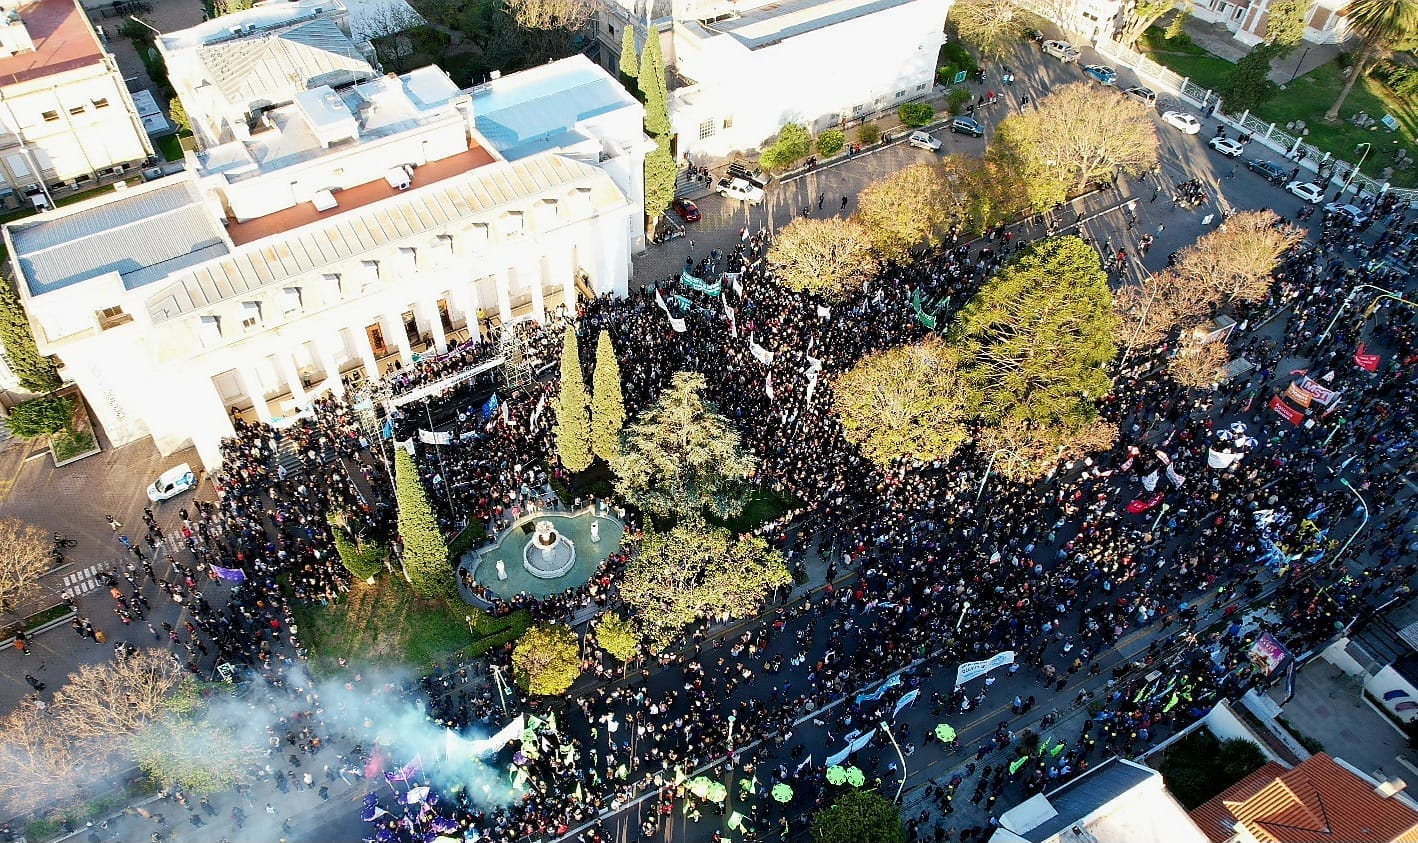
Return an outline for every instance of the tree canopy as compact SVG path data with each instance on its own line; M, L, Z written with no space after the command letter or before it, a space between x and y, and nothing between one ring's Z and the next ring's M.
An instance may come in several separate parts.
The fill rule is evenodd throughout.
M456 585L451 564L448 558L448 546L438 526L424 487L412 458L404 448L394 448L395 490L398 532L403 545L402 561L413 591L424 598L444 597L456 594Z
M956 201L954 193L948 189L943 170L938 165L922 163L909 166L872 183L859 193L856 218L863 226L875 252L881 259L902 262L909 258L909 249L925 244L938 245L951 220Z
M950 456L969 436L961 422L966 398L959 369L958 356L936 335L928 335L920 344L899 346L865 356L834 381L833 403L848 439L858 445L864 455L882 467L902 458L927 461Z
M843 792L830 806L813 814L811 829L814 843L904 843L906 837L898 806L874 791L854 789Z
M599 617L594 628L595 644L621 662L628 661L638 653L641 645L640 637L630 622L616 612L606 612Z
M1142 34L1168 12L1176 6L1176 0L1139 0L1126 6L1123 24L1118 36L1118 41L1127 46L1133 46ZM1184 16L1185 12L1177 13Z
M1112 387L1105 367L1116 355L1115 335L1117 322L1107 275L1102 271L1097 252L1076 236L1048 238L1020 251L992 277L960 312L949 339L963 354L963 376L969 392L969 410L986 425L1012 420L1048 428L1077 430L1096 417L1094 402Z
M740 513L751 491L749 481L758 463L743 447L738 434L702 395L706 385L704 375L679 371L653 406L623 436L620 454L610 462L617 477L617 491L633 506L664 519L702 520L705 511L721 519L731 519Z
M1043 19L1022 7L1018 0L959 0L950 8L949 19L954 25L960 40L974 48L984 57L997 60L1004 57L1009 50L1020 42L1029 30L1045 28Z
M3 345L6 363L23 388L38 393L48 392L58 388L62 383L52 358L40 354L37 347L26 313L16 291L8 281L0 281L0 341Z
M667 532L647 531L627 566L620 585L620 593L625 602L636 609L639 626L651 648L661 649L688 625L701 618L728 616L737 619L753 615L773 589L792 582L781 553L756 536L732 537L728 531L702 522L680 523Z
M1179 252L1173 269L1176 275L1204 294L1209 302L1236 300L1254 302L1264 298L1271 285L1274 271L1283 255L1303 239L1303 231L1280 219L1272 210L1239 212L1233 215L1218 227Z
M820 218L795 218L779 231L768 253L768 262L778 280L789 288L819 296L830 301L841 301L860 291L865 283L878 269L866 229L857 221L836 217Z
M626 418L620 370L609 331L603 329L598 336L592 393L590 430L591 448L595 454L608 462L619 453L620 439Z
M556 415L555 433L558 456L563 466L573 472L582 472L593 463L589 398L579 355L579 344L575 330L569 328L563 332L563 346L561 359L559 392L555 407Z
M776 141L761 152L760 165L768 170L784 170L809 155L812 149L812 138L806 127L795 123L788 123L781 128Z
M67 734L80 739L114 739L131 737L142 728L168 711L168 699L184 679L184 672L165 650L143 648L124 659L80 666L55 693L51 712L55 721Z
M581 671L578 640L572 630L563 624L548 623L534 625L517 641L512 657L514 676L519 685L531 694L543 696L564 694L574 683Z
M1201 729L1172 744L1159 768L1167 787L1188 811L1195 808L1262 766L1267 758L1258 746L1244 739L1232 739L1221 741L1207 729Z
M1418 45L1418 0L1349 0L1341 10L1346 22L1348 32L1359 39L1359 45L1345 84L1334 102L1324 116L1327 121L1337 121L1342 106L1357 80L1364 75L1370 64L1376 59L1394 50L1410 49Z
M1275 96L1280 88L1268 78L1272 60L1280 50L1273 45L1261 44L1255 46L1234 65L1218 92L1228 113L1235 114L1259 107Z
M37 597L41 592L40 578L51 568L51 536L34 526L15 518L2 518L0 522L0 611L21 615L26 604Z
M14 406L5 422L11 433L21 438L32 439L53 434L65 428L71 423L76 406L73 397L64 397L46 396L21 403Z

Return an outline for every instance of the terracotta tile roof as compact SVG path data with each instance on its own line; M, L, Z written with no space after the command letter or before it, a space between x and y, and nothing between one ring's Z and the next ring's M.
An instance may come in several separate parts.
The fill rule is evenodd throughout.
M0 86L14 84L98 63L102 58L103 52L95 34L75 0L40 0L19 7L18 11L34 45L34 50L0 60Z
M1271 762L1190 813L1193 819L1208 837L1218 843L1232 837L1235 822L1240 822L1257 841L1275 843L1418 843L1418 814L1402 800L1378 796L1371 783L1347 770L1327 755L1320 752L1288 771Z

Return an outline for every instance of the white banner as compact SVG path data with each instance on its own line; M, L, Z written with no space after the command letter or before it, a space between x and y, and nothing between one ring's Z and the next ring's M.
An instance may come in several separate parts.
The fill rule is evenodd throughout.
M914 702L919 697L920 689L914 689L901 697L896 703L893 710L893 718L899 715L900 711Z
M721 297L721 302L730 328L731 334L734 338L738 338L736 319L736 311L732 307L728 305L726 297Z
M1214 469L1226 469L1238 462L1243 458L1244 454L1239 452L1219 451L1211 449L1208 452L1208 466Z
M451 728L445 731L445 753L449 761L476 759L484 755L498 751L514 738L520 738L525 728L525 715L520 715L490 738L478 740L468 740L458 736Z
M806 393L806 404L811 405L814 397L819 375L819 369L810 369L803 373L807 376L808 385Z
M1154 491L1160 478L1159 472L1155 470L1150 473L1141 477L1141 483L1148 492Z
M419 440L425 444L437 445L442 446L451 444L453 440L452 432L445 432L429 431L420 429L418 432Z
M831 316L831 308L827 306L819 305L816 308L817 315L824 320L829 320Z
M765 381L765 391L768 398L772 401L776 401L776 397L772 385L772 371L770 370L767 375Z
M757 343L751 334L749 347L752 354L759 362L767 366L772 366L776 356L774 352L769 351Z
M955 685L958 687L973 679L984 675L997 668L1014 663L1016 655L1014 651L1004 651L986 660L963 663L959 666Z
M529 430L534 428L547 403L547 399L544 393L539 399L530 418L529 425Z
M1185 481L1185 477L1179 474L1176 470L1174 464L1168 464L1166 468L1166 474L1169 480L1177 487L1181 487Z
M669 321L672 328L675 332L685 332L687 327L683 319L675 317L670 310L666 301L658 288L657 288L654 295L656 303L665 313Z

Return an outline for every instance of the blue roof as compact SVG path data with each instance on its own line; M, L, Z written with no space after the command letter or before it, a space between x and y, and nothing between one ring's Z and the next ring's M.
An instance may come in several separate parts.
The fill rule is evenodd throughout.
M555 141L580 139L569 136L577 123L626 107L634 107L639 104L618 82L584 56L578 55L504 77L474 88L472 94L475 123L479 132L508 160L516 160L550 148Z

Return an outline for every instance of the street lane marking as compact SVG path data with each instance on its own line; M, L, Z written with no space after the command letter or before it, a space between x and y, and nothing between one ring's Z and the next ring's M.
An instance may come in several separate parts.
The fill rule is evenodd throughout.
M72 597L76 597L94 590L100 585L96 576L103 566L99 564L94 564L80 571L67 574L63 579L63 589Z

